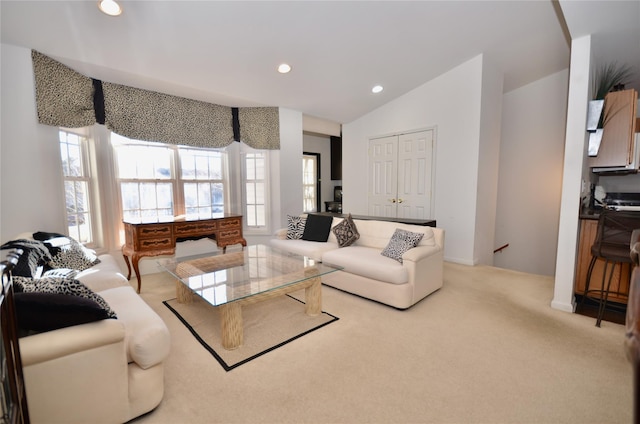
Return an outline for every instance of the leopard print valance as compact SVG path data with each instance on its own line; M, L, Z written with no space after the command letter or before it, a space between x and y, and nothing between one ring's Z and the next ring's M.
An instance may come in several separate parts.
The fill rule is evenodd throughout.
M97 122L106 126L113 132L134 139L200 147L225 147L234 141L242 141L255 149L279 149L279 111L277 107L233 108L97 80L87 77L32 49L32 56L36 85L36 99L39 123L48 125L74 128L92 125Z
M37 111L39 122L46 125L59 126L74 128L92 125L96 122L93 99L93 84L91 79L40 53L32 50L32 59L35 76L35 83Z

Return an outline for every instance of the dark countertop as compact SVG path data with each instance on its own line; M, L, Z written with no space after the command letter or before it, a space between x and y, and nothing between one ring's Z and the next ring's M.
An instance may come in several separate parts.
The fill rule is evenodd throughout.
M398 218L379 217L373 216L352 215L352 219L367 220L374 220L396 222L406 224L436 227L436 221L428 219L420 219ZM337 217L346 217L347 214L334 213L328 212L314 212L314 214L323 215L329 215Z

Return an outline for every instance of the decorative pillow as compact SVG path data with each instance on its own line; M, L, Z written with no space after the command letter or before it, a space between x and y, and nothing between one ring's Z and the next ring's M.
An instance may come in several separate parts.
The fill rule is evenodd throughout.
M45 271L40 278L45 278L50 277L71 279L75 278L79 271L74 269L64 268L56 268Z
M335 226L332 230L336 237L340 247L346 247L358 240L360 236L355 224L350 213L349 213L345 219Z
M396 260L402 264L402 255L410 249L417 246L422 239L424 235L423 233L417 233L404 230L397 228L389 242L380 254Z
M287 239L295 239L293 240L301 239L305 229L306 217L294 216L288 215L287 218L288 222L287 227Z
M67 268L82 271L100 263L100 261L94 251L85 247L77 241L69 237L56 233L40 232L33 233L33 237L37 240L41 240L49 250L52 258L47 265L52 268Z
M98 294L94 292L81 282L79 280L51 277L36 279L21 277L13 277L13 282L16 293L32 293L34 292L60 294L88 299L93 301L100 305L105 311L108 318L117 318L115 313L104 299Z
M18 276L39 278L43 266L52 258L46 246L40 241L24 239L19 239L10 241L0 246L0 249L20 249L24 252L20 256L16 265L12 271L12 275Z
M329 236L331 229L331 225L333 220L332 216L309 214L307 218L302 238L303 240L321 242L326 242Z
M44 332L66 327L87 323L110 318L107 311L103 307L93 300L76 296L70 296L65 294L34 292L15 293L14 298L17 322L21 335L27 335L39 332Z

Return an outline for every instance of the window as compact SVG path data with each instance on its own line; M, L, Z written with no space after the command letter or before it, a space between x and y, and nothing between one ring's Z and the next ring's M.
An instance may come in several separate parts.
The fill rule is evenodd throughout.
M131 140L113 133L111 137L116 159L116 173L120 189L123 220L164 220L181 215L200 218L208 218L222 215L225 211L225 155L223 151L215 149L205 149L187 148L165 144Z
M268 220L268 152L234 144L224 149L209 149L177 146L133 140L111 133L111 143L115 152L116 174L122 204L122 216L125 221L163 221L181 215L198 218L209 218L230 212L244 215L244 223L248 230L265 231ZM238 170L235 178L229 178L228 161L237 165L232 168Z
M210 217L224 213L224 206L223 155L221 151L179 148L181 176L184 194L185 212L188 216Z
M112 144L114 145L117 174L120 191L122 210L122 216L124 220L160 220L175 216L175 201L174 197L176 182L173 169L174 151L171 146L154 143L137 142L127 139L116 134L112 134Z
M319 160L317 154L303 154L303 211L306 213L319 211L318 206L318 198L317 194L319 190L318 183L318 164Z
M63 130L59 130L59 137L64 183L67 227L69 236L84 244L93 243L91 180L90 166L88 148L88 140L86 136Z
M262 151L253 151L243 153L244 158L245 178L244 186L245 188L245 219L247 227L254 228L266 226L266 217L267 213L266 202L266 180L266 153Z

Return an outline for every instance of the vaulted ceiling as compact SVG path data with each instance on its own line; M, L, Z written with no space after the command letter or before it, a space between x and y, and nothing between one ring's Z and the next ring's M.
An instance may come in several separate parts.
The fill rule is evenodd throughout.
M98 10L96 1L15 1L1 0L1 42L38 50L88 76L108 81L230 106L280 106L341 123L347 123L482 53L503 70L505 92L569 67L570 43L565 21L572 36L594 33L594 43L603 53L604 60L631 61L640 70L640 1L626 1L536 0L483 1L121 1L124 11L120 17L108 17ZM288 62L294 69L284 76L275 71L281 62ZM385 87L381 93L373 94L370 89L377 83ZM635 78L633 85L640 87L640 78Z

